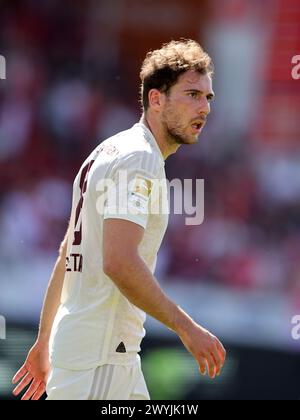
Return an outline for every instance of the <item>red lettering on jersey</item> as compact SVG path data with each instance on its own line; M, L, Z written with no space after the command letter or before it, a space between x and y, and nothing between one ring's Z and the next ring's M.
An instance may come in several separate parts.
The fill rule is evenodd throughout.
M66 257L66 271L69 272L82 272L83 264L83 258L82 254L70 254L70 256L68 257Z
M95 161L95 160L96 159L92 160L82 169L80 179L80 193L81 193L79 202L76 209L75 220L75 229L77 227L84 201L84 195L86 191L87 187L87 182L88 174L92 166ZM73 245L77 246L81 244L82 238L82 221L80 221L80 226L78 231L74 230L74 236Z

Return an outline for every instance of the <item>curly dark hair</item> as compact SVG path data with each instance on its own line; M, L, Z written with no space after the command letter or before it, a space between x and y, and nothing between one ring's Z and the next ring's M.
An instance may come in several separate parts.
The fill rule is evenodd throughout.
M179 41L172 41L163 45L160 49L148 52L142 66L140 74L140 78L142 82L140 91L141 95L141 103L145 112L149 106L148 94L151 89L157 89L161 92L168 94L170 89L177 81L180 75L189 70L194 70L202 74L213 75L213 64L210 57L195 40L182 39Z

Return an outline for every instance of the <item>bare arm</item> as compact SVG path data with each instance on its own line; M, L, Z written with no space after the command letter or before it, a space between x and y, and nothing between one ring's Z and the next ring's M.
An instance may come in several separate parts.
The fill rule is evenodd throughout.
M194 321L178 306L168 298L138 253L138 247L143 237L144 231L142 227L128 221L115 219L104 220L103 247L104 270L130 302L146 312L175 332L181 339L186 348L190 351L198 363L201 374L205 374L207 365L209 374L212 378L219 373L225 361L226 352L218 339Z
M20 382L13 391L14 395L18 395L26 386L30 384L28 389L21 399L25 400L32 399L37 400L42 396L45 391L46 383L50 368L49 359L49 352L48 348L50 335L53 322L59 306L65 273L65 262L67 246L68 230L60 247L60 251L49 282L42 310L38 338L28 354L25 362L15 375L13 379L13 384Z
M68 229L64 239L60 246L59 255L56 262L48 285L41 314L40 324L38 337L37 341L43 343L48 344L52 326L56 314L59 306L65 273L66 261L67 244L68 236L69 229Z

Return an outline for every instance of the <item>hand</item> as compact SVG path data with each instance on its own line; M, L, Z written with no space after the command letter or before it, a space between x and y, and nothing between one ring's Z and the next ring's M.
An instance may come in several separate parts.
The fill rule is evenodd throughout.
M220 341L211 333L199 325L194 323L191 329L180 336L183 343L187 349L193 356L196 360L199 366L199 370L202 375L206 375L206 370L212 379L219 375L225 362L226 352Z
M48 343L42 344L36 342L29 352L25 362L15 375L12 381L13 385L20 381L13 391L13 395L18 395L27 385L31 384L21 399L26 400L30 399L35 400L39 400L46 390L46 384L50 368L48 347Z

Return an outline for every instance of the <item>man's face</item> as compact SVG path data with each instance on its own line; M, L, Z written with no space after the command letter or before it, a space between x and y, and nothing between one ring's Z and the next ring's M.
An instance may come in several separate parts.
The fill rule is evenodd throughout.
M203 75L195 71L189 70L180 76L176 84L170 90L168 95L164 95L165 99L162 109L161 120L166 135L169 142L180 144L192 144L196 143L201 132L205 124L206 118L210 111L210 102L214 95L212 88L212 81L210 75Z

